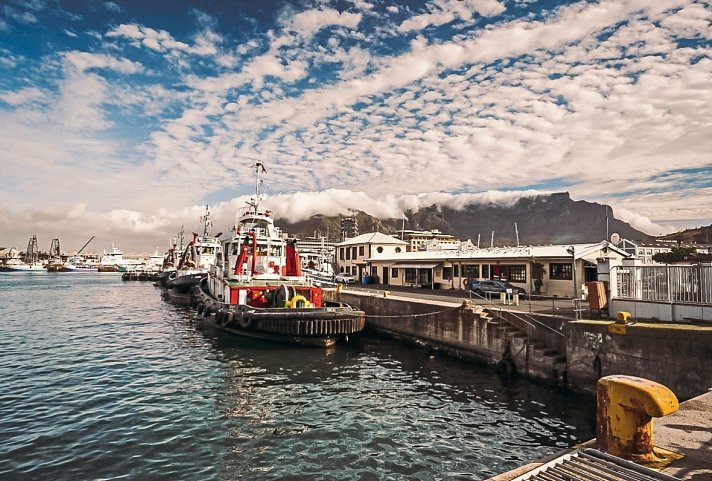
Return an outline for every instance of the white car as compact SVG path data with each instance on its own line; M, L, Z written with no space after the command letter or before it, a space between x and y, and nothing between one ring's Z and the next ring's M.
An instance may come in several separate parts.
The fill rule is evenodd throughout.
M351 284L355 283L356 281L355 277L349 274L345 273L340 273L335 276L335 279L334 279L336 283Z

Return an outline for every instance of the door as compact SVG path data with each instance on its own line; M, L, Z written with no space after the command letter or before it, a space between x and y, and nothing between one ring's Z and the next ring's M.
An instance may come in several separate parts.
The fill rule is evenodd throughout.
M385 285L387 285L389 280L388 274L389 268L390 267L384 266L383 268L382 283Z

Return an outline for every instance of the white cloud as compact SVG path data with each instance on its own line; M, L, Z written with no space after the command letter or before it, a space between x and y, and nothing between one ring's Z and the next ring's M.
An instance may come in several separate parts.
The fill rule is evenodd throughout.
M82 72L91 69L99 69L104 68L127 74L132 74L137 73L143 70L143 66L139 63L126 59L118 59L110 55L93 53L76 51L72 51L64 54L65 63L67 67L75 69Z
M500 14L505 10L505 6L500 2L496 0L435 0L429 8L429 13L417 15L403 21L398 28L399 32L419 31L431 25L436 26L444 25L456 19L466 21L470 21L474 16L477 13L483 16L490 16Z
M4 92L0 93L0 100L10 105L17 106L30 102L41 100L46 96L45 92L35 87L29 87L13 92Z
M310 37L323 28L331 26L342 26L352 29L356 29L362 18L362 13L340 12L332 8L326 8L318 10L309 10L298 13L291 18L287 23L287 27L296 32L304 38Z

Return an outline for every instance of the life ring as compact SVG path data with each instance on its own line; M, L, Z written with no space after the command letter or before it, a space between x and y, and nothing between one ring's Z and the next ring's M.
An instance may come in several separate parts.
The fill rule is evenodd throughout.
M303 303L301 307L306 308L311 307L311 303L302 295L295 295L290 300L286 302L286 307L291 308L297 308L299 303Z

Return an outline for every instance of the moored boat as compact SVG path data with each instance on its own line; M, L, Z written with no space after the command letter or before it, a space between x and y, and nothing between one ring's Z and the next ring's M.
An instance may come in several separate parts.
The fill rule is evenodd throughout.
M33 235L29 240L27 249L25 255L24 261L20 259L19 252L14 248L10 249L9 258L2 264L0 264L0 270L8 272L44 272L46 267L39 261L38 254L37 241L36 236Z
M339 339L362 330L365 325L365 314L347 305L325 301L321 287L316 286L302 273L295 240L286 241L279 228L275 226L272 211L259 209L261 174L267 172L259 161L255 166L257 179L255 197L238 213L239 219L232 238L224 241L215 263L206 277L191 292L191 305L210 322L218 328L239 335L308 346L330 347Z
M206 213L202 218L204 222L203 236L193 233L193 238L186 247L174 272L170 274L166 282L166 287L172 296L182 296L187 298L192 288L198 285L200 281L208 275L208 271L216 262L221 252L221 245L218 239L223 233L212 236L208 234L211 224L209 211L206 207Z

